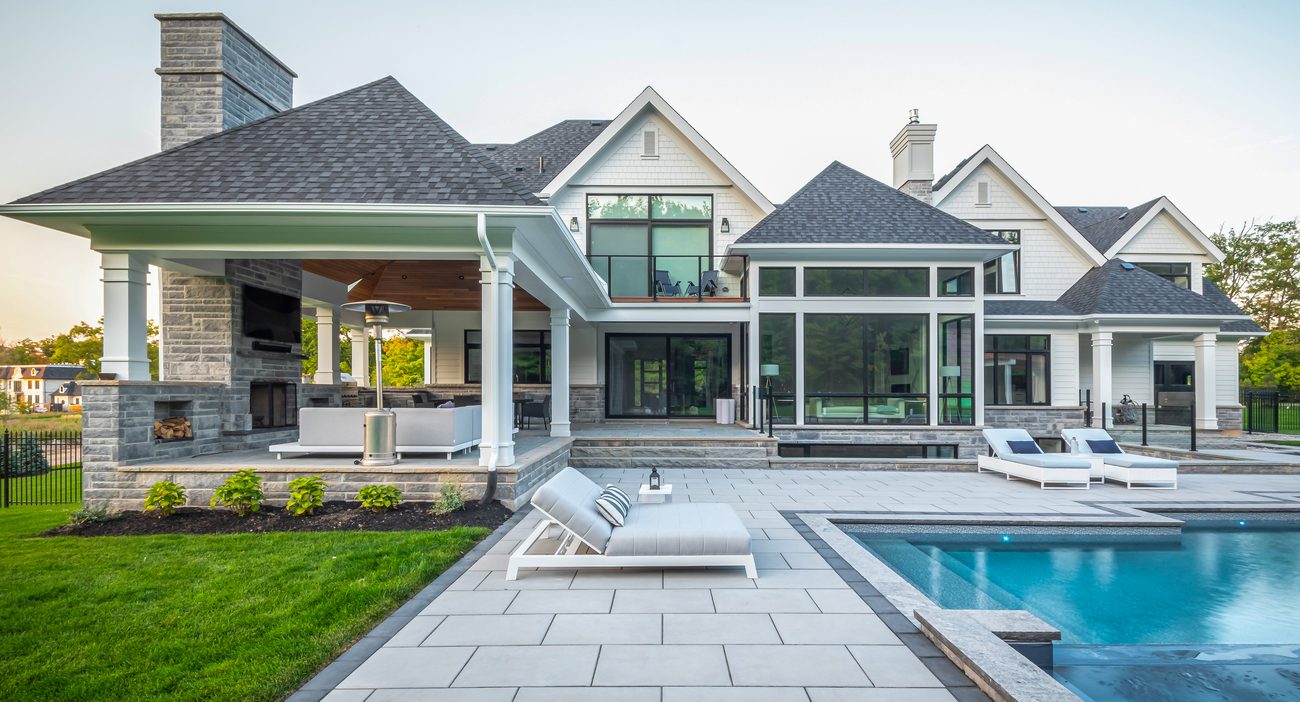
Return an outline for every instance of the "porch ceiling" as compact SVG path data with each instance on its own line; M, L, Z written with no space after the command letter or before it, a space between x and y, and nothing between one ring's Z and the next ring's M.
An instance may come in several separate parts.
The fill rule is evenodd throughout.
M313 259L302 260L303 270L349 285L356 283L348 292L349 301L380 299L406 304L417 310L446 311L477 311L481 309L481 276L477 261L463 260ZM527 311L542 311L548 308L517 284L514 293L514 309Z

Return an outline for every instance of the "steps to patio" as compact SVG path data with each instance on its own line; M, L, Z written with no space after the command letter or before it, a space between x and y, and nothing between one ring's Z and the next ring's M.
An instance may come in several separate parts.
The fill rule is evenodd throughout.
M727 432L723 435L702 435L687 428L664 426L662 431L645 431L646 426L624 432L613 428L598 432L575 432L570 458L571 464L576 467L637 468L665 467L692 468L770 468L770 459L777 453L777 442L752 431Z

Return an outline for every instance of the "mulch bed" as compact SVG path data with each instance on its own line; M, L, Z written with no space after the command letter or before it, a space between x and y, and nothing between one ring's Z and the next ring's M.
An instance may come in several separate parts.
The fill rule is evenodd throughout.
M42 536L127 536L131 535L253 533L290 531L307 532L332 531L401 531L440 530L458 526L484 527L494 529L510 517L512 513L498 502L484 506L474 502L455 512L440 516L433 515L428 504L412 503L402 504L392 511L376 513L360 508L358 503L329 502L314 515L297 517L291 515L282 507L265 504L260 512L242 518L227 510L192 507L179 508L171 517L160 518L151 513L123 512L104 522L79 525L65 525L46 532Z

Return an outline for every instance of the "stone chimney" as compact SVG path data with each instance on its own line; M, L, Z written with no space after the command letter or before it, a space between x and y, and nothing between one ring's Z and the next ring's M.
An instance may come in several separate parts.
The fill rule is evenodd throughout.
M161 65L156 71L161 77L161 146L165 150L213 133L232 128L289 109L292 105L293 80L297 74L221 13L155 14L161 25Z
M928 203L932 201L932 188L934 177L934 158L933 147L937 125L920 123L918 110L913 109L910 113L908 122L889 144L893 158L893 185L901 191Z

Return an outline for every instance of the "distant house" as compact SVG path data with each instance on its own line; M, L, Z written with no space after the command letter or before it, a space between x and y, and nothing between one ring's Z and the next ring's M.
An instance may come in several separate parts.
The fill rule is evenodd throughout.
M88 373L85 367L72 364L35 364L0 367L0 391L7 395L11 403L24 402L39 410L66 411L75 404L79 408L81 403L80 386L74 380ZM61 403L62 410L51 405Z

